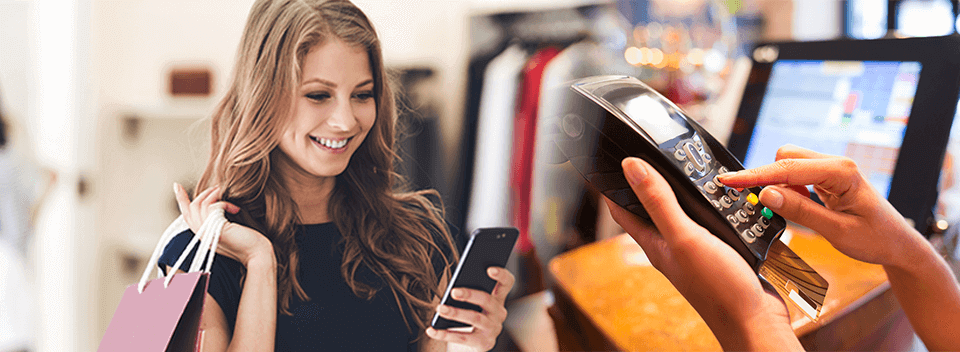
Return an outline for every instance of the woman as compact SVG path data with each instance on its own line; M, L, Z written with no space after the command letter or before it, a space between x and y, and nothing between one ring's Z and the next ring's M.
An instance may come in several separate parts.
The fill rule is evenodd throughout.
M844 254L860 261L883 265L891 287L913 328L930 351L960 349L960 286L944 260L934 249L868 182L849 158L831 156L789 145L778 149L775 163L753 169L723 175L719 178L725 186L741 188L767 186L759 195L760 203L786 218L814 230ZM653 265L662 272L699 313L725 350L803 350L792 328L786 306L776 293L764 289L748 264L728 245L689 218L680 207L673 192L662 176L648 164L638 158L627 158L622 163L625 176L655 225L654 229L638 217L608 201L613 216L644 250ZM813 185L824 206L809 199L805 185Z
M454 297L482 306L483 313L437 305L457 256L440 210L428 198L437 192L395 193L396 176L393 171L395 106L375 31L363 13L347 0L259 0L253 6L241 41L233 82L213 117L211 157L197 187L201 192L191 201L182 187L174 186L180 210L194 232L215 209L225 209L230 221L223 229L202 317L204 351L247 350L437 350L452 342L476 349L491 349L507 315L502 303L515 278L503 268L491 268L489 275L499 283L493 294L465 289L453 290ZM432 330L426 324L436 310L443 316L475 326L471 333ZM159 263L170 267L192 234L184 233L171 242Z

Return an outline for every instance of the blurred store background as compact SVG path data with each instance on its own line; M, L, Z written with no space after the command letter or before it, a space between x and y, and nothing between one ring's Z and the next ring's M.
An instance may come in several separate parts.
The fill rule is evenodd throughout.
M160 233L178 213L170 187L173 182L194 186L205 160L208 146L208 117L226 87L245 18L253 1L29 0L0 0L0 112L7 140L0 149L0 235L0 351L94 351L126 286L136 281ZM751 47L758 41L948 35L960 28L957 0L526 0L355 0L378 28L387 64L400 73L406 107L400 120L408 139L400 143L403 170L415 188L438 188L448 208L448 220L464 232L482 226L522 224L532 234L511 266L521 280L516 297L539 293L549 282L541 269L551 257L582 244L618 234L615 224L596 220L605 209L582 186L554 195L541 182L575 182L558 173L514 175L510 171L525 167L510 160L535 133L535 128L522 135L513 115L550 108L548 104L517 95L534 85L596 74L627 74L639 77L682 106L723 141L729 133L749 67ZM513 346L524 350L555 349L557 345L531 345L522 338L540 327L515 321L507 323ZM519 184L533 201L519 208L506 191ZM544 60L540 71L525 69L531 60Z

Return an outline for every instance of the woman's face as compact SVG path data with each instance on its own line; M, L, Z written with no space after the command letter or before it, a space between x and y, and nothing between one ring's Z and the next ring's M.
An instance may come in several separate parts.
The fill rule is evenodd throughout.
M279 149L293 162L288 167L293 167L294 174L322 178L336 176L345 170L351 157L363 141L372 127L376 118L376 108L373 79L366 51L334 39L312 48L303 60L302 78L293 100L293 114L280 136Z

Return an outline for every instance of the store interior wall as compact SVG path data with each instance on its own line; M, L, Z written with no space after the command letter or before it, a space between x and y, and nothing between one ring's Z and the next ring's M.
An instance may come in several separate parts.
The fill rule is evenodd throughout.
M208 115L227 85L242 28L253 0L168 1L116 0L0 0L0 105L16 127L19 148L60 175L54 192L38 221L32 258L38 295L39 351L94 351L126 285L136 281L159 234L177 214L170 187L173 181L188 183L197 179L207 156L207 126L200 119ZM578 6L603 1L577 0L443 0L405 1L356 0L357 5L367 13L381 36L386 64L393 68L430 67L436 69L443 148L456 147L464 96L469 17L476 14ZM756 0L771 18L790 18L770 23L767 39L785 39L797 34L806 39L822 39L839 34L839 23L805 23L831 1ZM213 72L213 93L207 98L171 98L166 92L167 73L174 67L207 67ZM64 71L48 71L39 64L66 65ZM447 165L456 166L455 153L447 153ZM49 43L51 37L66 43L63 48ZM58 90L50 91L49 81L60 82ZM51 21L62 19L66 22L46 27ZM62 72L69 77L53 77Z

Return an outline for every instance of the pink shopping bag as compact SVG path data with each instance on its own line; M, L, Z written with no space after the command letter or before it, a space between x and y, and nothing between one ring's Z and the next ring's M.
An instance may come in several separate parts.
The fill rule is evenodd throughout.
M138 292L137 283L128 286L99 346L98 352L117 351L199 351L199 326L209 275L203 272L175 274L168 286L164 288L163 277L148 281L142 293Z
M209 280L210 271L223 225L227 223L221 208L209 215L175 263L172 268L180 268L193 247L198 250L186 273L179 273L175 270L169 270L165 276L146 281L150 274L157 266L158 259L162 251L174 236L189 228L181 215L164 232L154 250L140 281L127 287L112 320L98 348L98 352L130 351L199 351L202 341L200 321Z

